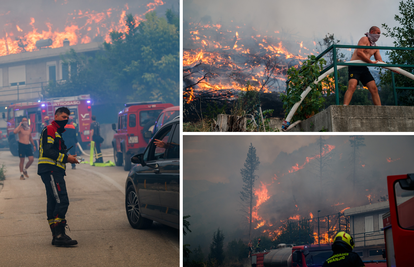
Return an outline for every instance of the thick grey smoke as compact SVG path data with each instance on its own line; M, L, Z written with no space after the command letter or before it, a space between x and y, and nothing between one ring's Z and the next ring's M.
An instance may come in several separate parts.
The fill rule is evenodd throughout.
M196 0L183 0L184 15L184 22L197 22L203 19L226 25L231 24L240 26L251 25L264 34L276 31L284 32L299 41L305 40L320 40L328 33L332 33L345 44L355 44L372 25L380 26L385 23L391 26L395 25L394 17L398 12L398 6L399 0L372 0L360 1L356 0L344 1L315 0L311 1L265 0L256 1L242 0L227 0L223 1L217 0L208 1ZM377 44L384 45L392 45L392 41L382 36Z
M321 216L336 214L345 208L375 203L387 195L386 177L390 175L413 173L412 165L413 157L411 152L414 147L414 138L410 136L365 136L365 147L360 148L356 171L355 188L353 184L353 168L351 157L353 150L350 145L348 136L324 136L326 143L336 147L326 156L328 160L321 180L319 176L319 162L311 158L320 153L317 142L318 136L229 136L223 137L185 136L184 141L184 208L183 215L191 215L190 220L192 233L185 236L185 243L190 243L193 249L199 245L205 247L210 243L213 232L219 227L226 233L225 243L237 238L247 238L247 220L240 210L240 193L242 186L242 180L239 174L245 160L250 142L256 147L261 163L257 172L259 177L255 186L258 190L262 183L267 185L269 199L260 206L258 213L264 220L275 225L293 216L309 217L311 212L315 217L319 209ZM262 235L263 227L254 232L255 237ZM293 166L304 167L297 171L289 173Z

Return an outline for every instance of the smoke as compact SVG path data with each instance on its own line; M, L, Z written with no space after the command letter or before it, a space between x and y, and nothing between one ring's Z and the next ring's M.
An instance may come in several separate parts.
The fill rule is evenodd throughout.
M224 137L186 136L184 140L184 215L191 215L190 220L192 233L185 236L185 243L190 243L193 249L198 246L207 247L211 239L212 234L219 226L226 236L225 244L236 238L246 239L248 232L248 221L241 211L240 194L242 183L240 172L245 160L250 142L255 146L261 163L257 172L258 178L254 187L258 190L262 183L266 185L269 199L258 208L258 214L267 224L255 230L253 238L262 235L265 229L276 230L282 221L297 215L309 218L311 212L316 218L318 209L322 217L340 212L348 207L353 207L375 203L387 195L386 179L388 175L412 173L412 159L411 151L414 147L414 138L410 136L364 136L366 146L360 147L357 162L355 187L353 181L353 149L350 145L348 136L324 136L326 143L336 147L326 154L326 159L330 159L325 167L321 180L319 174L320 163L317 159L306 161L319 153L320 148L316 141L320 137L310 136L228 136ZM294 172L288 173L297 164L304 167ZM388 162L389 158L396 160ZM187 151L194 152L187 155ZM273 223L273 227L267 226Z
M382 22L394 27L394 15L398 14L398 0L358 1L357 0L332 2L327 0L301 1L275 0L247 1L229 0L224 1L214 0L210 1L192 0L184 0L183 4L184 14L184 24L191 21L195 22L208 21L225 25L237 25L241 27L249 26L261 31L263 34L278 31L297 40L320 40L328 33L333 33L344 44L354 44L351 39L358 41L369 28L374 25L381 26ZM378 44L385 45L392 45L391 39L381 37Z

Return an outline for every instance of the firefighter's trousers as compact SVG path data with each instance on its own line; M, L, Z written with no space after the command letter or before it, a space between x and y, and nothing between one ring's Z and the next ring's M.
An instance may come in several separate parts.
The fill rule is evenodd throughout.
M42 180L45 185L47 198L47 213L48 221L55 218L59 218L64 219L69 205L69 200L66 188L64 177L64 172L55 172L51 171L51 172L42 173L41 176Z
M101 146L101 143L95 143L95 154L96 160L95 162L99 163L103 163L103 158L100 146Z

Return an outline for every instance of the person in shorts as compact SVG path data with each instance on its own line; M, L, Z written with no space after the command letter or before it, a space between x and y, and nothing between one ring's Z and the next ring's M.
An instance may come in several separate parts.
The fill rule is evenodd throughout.
M348 84L348 88L344 96L344 106L348 106L351 102L352 96L355 91L359 81L365 86L367 87L371 94L374 105L381 106L381 103L377 87L374 79L369 70L367 66L348 66L348 76L349 80ZM375 64L378 62L382 62L382 58L378 49L355 49L353 54L351 60L361 60L367 63ZM358 46L376 46L376 42L380 36L380 29L374 25L365 35L367 36L361 38L358 43ZM370 58L374 55L375 61L372 61Z
M14 134L18 134L18 149L20 161L19 165L20 173L20 180L25 180L25 177L30 178L27 171L29 167L30 167L34 160L33 153L36 149L33 139L31 135L31 130L26 117L24 117L17 128L14 129ZM29 159L27 163L23 169L25 159L26 157Z

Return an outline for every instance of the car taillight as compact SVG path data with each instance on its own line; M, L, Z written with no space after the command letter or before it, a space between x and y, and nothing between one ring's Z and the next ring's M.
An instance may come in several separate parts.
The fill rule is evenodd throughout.
M134 143L138 143L138 136L130 136L128 139L128 143L133 144Z

